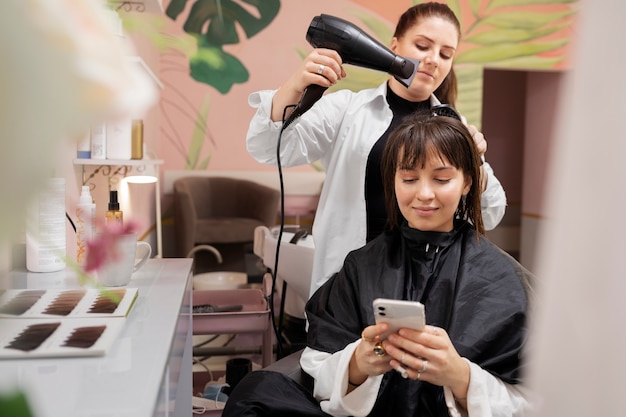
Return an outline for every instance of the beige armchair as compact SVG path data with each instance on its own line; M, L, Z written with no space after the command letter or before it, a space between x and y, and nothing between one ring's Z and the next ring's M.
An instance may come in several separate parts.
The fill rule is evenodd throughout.
M175 180L174 187L175 226L177 242L177 252L180 257L186 257L197 244L251 244L254 239L254 231L257 226L269 227L275 224L280 198L280 191L252 181L223 177L191 176Z

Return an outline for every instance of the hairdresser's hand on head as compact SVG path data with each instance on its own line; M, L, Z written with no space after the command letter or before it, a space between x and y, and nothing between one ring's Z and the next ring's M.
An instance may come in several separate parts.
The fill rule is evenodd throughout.
M374 348L381 340L379 336L389 329L387 323L382 323L375 325L369 326L364 329L362 333L362 339L354 352L349 365L349 379L350 383L359 385L365 381L368 376L373 376L382 374L392 369L390 363L391 358L387 355L379 356L374 353Z
M487 143L485 138L483 134L478 130L476 126L472 125L466 125L475 142L479 153L480 157L484 159L484 155L487 150ZM486 188L487 184L487 176L484 172L481 165L481 184L483 192Z
M477 127L473 125L466 125L475 142L480 156L483 157L487 150L487 143L484 136L482 132L478 131Z
M445 330L434 326L426 326L423 331L407 329L400 329L398 333L392 333L384 343L385 350L391 358L390 364L395 370L400 366L407 370L407 378L423 380L439 386L446 386L450 388L457 399L462 401L466 398L469 385L470 371L469 364L458 354Z
M346 76L345 70L343 70L341 57L336 51L329 49L317 48L310 53L295 72L279 89L274 96L272 103L272 111L271 118L274 122L282 120L284 107L298 103L306 87L312 84L316 84L325 87L330 87Z

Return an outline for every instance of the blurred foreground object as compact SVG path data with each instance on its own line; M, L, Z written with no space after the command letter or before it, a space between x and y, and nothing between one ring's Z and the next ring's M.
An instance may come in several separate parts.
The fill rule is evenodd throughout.
M537 311L532 320L530 379L537 396L535 416L624 416L623 394L626 371L626 305L624 301L626 260L624 209L626 205L626 124L624 98L626 94L626 48L614 46L612 42L626 37L626 3L622 0L608 0L600 3L589 1L581 1L573 68L560 101L559 117L552 155L550 178L545 199L549 225L541 231L541 241L538 250L540 285L537 289Z
M152 82L126 58L133 50L125 39L116 34L111 13L103 0L3 0L0 4L0 149L0 195L5 196L0 204L0 243L4 242L21 228L24 209L33 194L42 188L44 178L52 177L58 162L71 164L60 159L67 141L79 141L92 123L130 113L137 114L147 110L157 100L157 92Z

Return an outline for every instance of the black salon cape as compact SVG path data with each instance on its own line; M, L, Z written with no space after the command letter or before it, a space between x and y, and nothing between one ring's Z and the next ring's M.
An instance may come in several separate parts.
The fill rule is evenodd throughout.
M308 347L332 354L358 339L363 329L375 323L372 302L377 297L417 300L425 305L426 323L446 329L458 353L504 381L513 384L520 382L520 357L526 330L527 299L523 269L515 260L484 238L479 239L471 226L465 223L457 223L452 233L421 232L404 225L401 231L387 232L347 256L342 270L321 287L307 303ZM223 416L284 415L325 415L310 395L280 375L253 373L242 387L238 386L227 403L228 412ZM404 379L394 370L384 375L375 405L369 416L449 416L442 388L420 381ZM250 404L259 412L252 413Z

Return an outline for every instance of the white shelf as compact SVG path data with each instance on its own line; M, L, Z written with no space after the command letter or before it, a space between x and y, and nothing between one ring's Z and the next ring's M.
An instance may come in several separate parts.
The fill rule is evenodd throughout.
M139 56L129 56L127 57L130 62L138 64L149 76L161 90L162 88L163 90L164 86L163 84L160 80L143 59Z
M140 167L150 165L156 166L156 176L158 181L160 182L159 165L162 165L164 161L160 159L123 160L115 159L98 159L77 158L73 159L74 165L82 167L82 181L84 185L86 183L85 176L85 166L99 167L106 166L131 167ZM157 258L162 258L162 227L161 212L160 189L160 185L157 184L155 193L156 225L157 250L155 256ZM118 175L125 177L127 173L116 173L111 174L114 176ZM110 175L110 173L106 173L105 175Z

